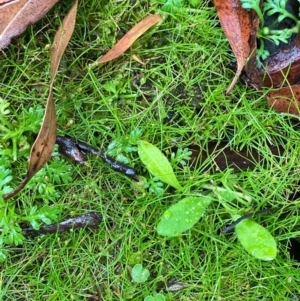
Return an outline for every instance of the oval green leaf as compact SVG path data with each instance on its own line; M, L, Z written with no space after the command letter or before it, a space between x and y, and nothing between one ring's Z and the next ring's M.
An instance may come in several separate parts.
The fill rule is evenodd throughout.
M277 252L277 247L276 242L274 238L267 229L252 220L248 219L249 220L244 220L237 225L235 229L238 238L240 242L246 250L248 252L253 256L261 260L269 261L275 259Z
M179 183L175 175L170 163L166 157L157 147L150 143L146 141L140 140L138 144L138 153L141 160L151 174L157 177L162 181L177 189L181 189L183 187Z
M211 202L211 198L207 196L202 196L200 197L188 197L183 199L177 203L173 205L167 210L164 213L157 227L158 234L171 237L179 234L189 229L197 223L206 208Z

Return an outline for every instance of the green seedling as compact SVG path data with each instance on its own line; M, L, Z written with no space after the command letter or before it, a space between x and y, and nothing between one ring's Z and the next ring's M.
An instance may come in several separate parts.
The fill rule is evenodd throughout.
M148 296L144 298L144 301L164 301L166 300L164 296L161 294L156 294L158 293L154 294L153 296Z
M287 44L292 35L298 33L300 28L300 20L292 14L288 12L286 8L288 0L265 0L261 8L261 0L240 0L244 9L253 9L257 14L260 20L260 26L258 30L257 37L259 41L259 47L257 50L257 63L258 67L262 67L262 61L269 57L270 53L265 47L265 40L269 40L278 46L280 42ZM286 18L290 19L294 22L294 26L290 28L286 28L280 29L275 27ZM269 16L276 16L276 20L269 26L265 26L265 21L264 19L266 15Z
M185 197L177 203L169 207L163 214L157 227L158 234L168 237L176 236L190 229L196 224L212 201L219 201L234 220L238 219L240 216L237 209L232 207L231 202L235 200L248 207L251 206L252 199L250 195L244 192L235 191L229 183L230 176L226 173L221 181L224 187L220 187L213 183L203 185L203 188L211 192L205 195L196 192L191 196ZM244 220L235 227L238 238L245 250L255 257L262 260L272 260L276 257L277 251L276 241L266 228L263 227L251 220ZM138 152L141 160L145 165L150 173L158 177L164 182L179 190L184 190L177 179L172 167L169 161L160 150L149 142L141 140L138 144Z
M26 132L30 132L37 133L39 129L43 114L43 109L39 106L36 108L31 108L27 111L25 110L19 115L15 114L12 120L10 116L9 102L1 98L0 99L0 137L5 148L13 151L11 152L14 162L18 156L18 151L24 151L29 152L30 146L27 142L27 137L23 134ZM12 144L12 148L11 149L7 143Z
M141 129L137 128L134 128L136 129L132 130L128 137L121 137L112 141L108 146L107 154L110 156L114 157L117 161L127 164L130 162L130 161L127 154L132 153L137 151L136 145L140 138L142 133Z
M148 269L143 268L142 264L137 264L132 268L132 272L131 273L133 281L137 283L141 283L146 282L150 275L150 273Z

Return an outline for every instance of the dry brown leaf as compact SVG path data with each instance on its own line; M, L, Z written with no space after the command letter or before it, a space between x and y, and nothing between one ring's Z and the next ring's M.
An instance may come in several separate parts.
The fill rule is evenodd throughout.
M51 80L49 95L47 102L46 110L41 128L37 138L33 145L31 150L29 167L27 176L32 177L37 171L41 169L50 158L55 144L56 136L56 116L53 98L53 82L57 73L60 61L74 30L77 10L78 0L76 0L73 6L64 19L62 25L57 32L54 38L54 42L51 54L51 62L50 66Z
M296 115L300 115L300 85L294 85L290 86L284 87L281 88L268 93L267 98L269 105L277 111Z
M157 14L153 14L148 16L141 21L137 24L131 29L119 40L115 46L111 49L102 57L95 63L98 64L110 61L118 57L126 51L138 38L150 28L162 20L161 16Z
M36 173L43 167L50 158L56 141L56 115L53 97L53 84L59 65L61 58L72 35L74 30L77 10L78 0L77 0L65 18L61 26L55 35L53 48L51 52L51 60L50 64L51 80L48 99L42 124L38 135L32 147L30 155L29 166L25 179L21 183L21 184L8 194L4 196L4 200L13 196L21 190L32 177Z
M50 71L51 77L53 80L56 75L62 56L66 48L73 33L76 21L77 8L78 4L78 0L76 0L74 4L64 19L62 25L59 29L55 35L54 40L54 42L51 53L51 62Z
M2 5L9 2L17 1L19 0L0 0L0 5Z
M237 60L237 70L235 75L230 85L226 90L226 94L230 93L242 71L246 61L250 53L249 41L251 33L251 16L247 11L243 9L241 5L240 0L214 0L214 2L221 25Z
M58 0L20 0L16 1L10 2L0 6L0 49L2 49L9 45L11 38L20 34L25 30L27 26L36 22L45 15Z

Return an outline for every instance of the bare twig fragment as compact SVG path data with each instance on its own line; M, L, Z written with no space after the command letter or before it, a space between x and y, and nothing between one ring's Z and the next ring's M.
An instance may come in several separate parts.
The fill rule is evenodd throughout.
M153 14L148 16L141 21L137 24L125 34L117 44L113 46L114 47L107 52L104 56L99 59L96 63L92 64L92 66L107 62L112 60L118 57L126 51L138 38L150 28L162 20L161 16L157 14Z
M59 0L16 0L14 1L0 0L0 49L2 49L9 45L11 38L20 34L25 30L27 26L36 22L44 16Z
M251 33L251 19L250 15L247 11L243 9L239 0L214 0L220 22L223 29L231 47L237 60L237 70L235 75L231 83L227 89L226 94L230 93L242 71L246 61L250 53L249 41Z

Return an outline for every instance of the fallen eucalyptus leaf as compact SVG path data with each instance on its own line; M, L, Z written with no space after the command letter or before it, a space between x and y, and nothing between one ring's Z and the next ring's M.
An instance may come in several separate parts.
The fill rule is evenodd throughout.
M11 38L20 34L25 30L27 26L36 22L46 14L59 0L28 0L8 1L2 0L0 3L0 21L0 49L2 49L9 45Z
M51 54L51 62L50 67L51 81L49 95L47 102L46 110L41 128L37 138L33 145L31 150L29 167L27 177L31 177L39 170L43 167L50 158L56 141L56 115L53 97L53 83L63 54L73 33L75 25L77 10L78 0L76 0L73 6L64 19L62 24L54 38L54 42Z
M112 49L111 49L102 57L96 62L92 64L91 63L91 67L98 64L110 61L118 57L126 51L138 38L150 28L162 20L161 16L157 14L153 14L148 16L142 20L131 29L118 41L116 45L114 45Z
M74 29L76 17L78 0L76 0L73 6L64 19L62 24L54 38L54 44L51 53L50 72L51 80L48 98L45 112L40 131L31 149L29 164L29 167L25 179L12 191L8 194L4 195L3 198L7 199L13 196L21 190L28 182L46 163L50 159L56 140L56 115L53 97L53 84L59 65L61 58L72 35Z
M237 224L235 228L238 239L243 246L250 254L258 259L268 261L275 259L277 252L277 247L276 242L274 238L267 229L252 220L248 219L249 220L244 220Z
M179 234L193 227L198 221L204 212L207 206L211 203L212 199L208 196L199 196L195 197L188 197L183 199L177 203L173 205L164 212L159 223L157 227L157 231L159 235L167 236L171 237Z
M138 144L138 153L141 160L151 174L157 177L162 181L177 189L181 189L183 187L179 183L175 175L172 167L170 163L163 153L154 145L146 141L140 140Z
M240 0L214 0L214 2L221 25L237 60L237 70L235 75L231 83L227 89L225 94L229 94L236 82L240 75L242 71L246 61L250 53L249 39L251 34L251 19L250 15L246 10L242 8Z
M0 0L0 5L13 1L15 0Z

